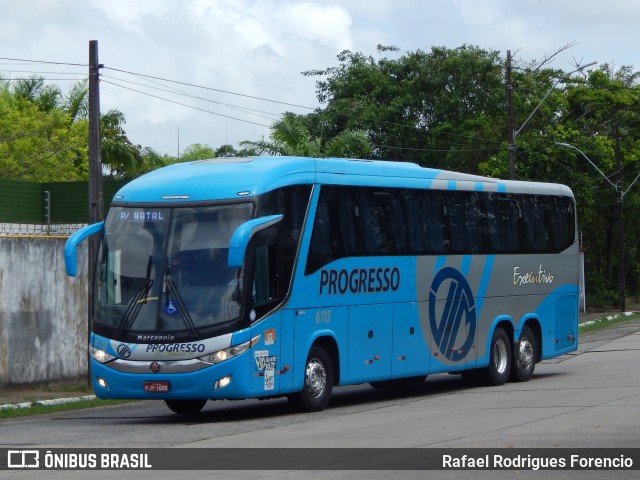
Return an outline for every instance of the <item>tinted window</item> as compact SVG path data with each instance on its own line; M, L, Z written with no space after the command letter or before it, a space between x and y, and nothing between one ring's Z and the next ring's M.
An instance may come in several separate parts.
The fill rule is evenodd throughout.
M565 197L483 192L394 189L355 187L322 186L315 219L306 270L307 275L336 259L352 256L430 254L434 255L453 254L504 254L560 252L572 244L575 238L575 216L573 199Z

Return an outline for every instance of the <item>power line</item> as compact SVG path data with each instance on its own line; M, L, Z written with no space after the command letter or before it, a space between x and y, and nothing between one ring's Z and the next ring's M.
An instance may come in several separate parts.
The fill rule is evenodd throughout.
M36 64L46 64L59 65L76 66L87 67L90 65L86 64L75 63L61 62L50 61L36 60L24 59L16 58L0 57L0 60L16 61L20 62Z
M164 92L169 93L207 102L234 109L247 113L251 113L266 119L271 119L282 114L278 113L268 112L247 107L225 103L195 95L175 89L169 89L152 86L115 77L101 75L101 79L111 79L130 84L144 87ZM104 80L107 83L122 87L124 87L115 83ZM270 117L263 116L258 114L270 115Z
M495 152L506 149L506 147L498 147L478 149L465 149L455 148L455 145L451 147L444 149L419 148L409 147L403 147L393 146L378 144L372 144L373 148L396 150L411 151L422 152L445 153L451 152L453 148L458 152Z
M273 103L299 108L315 111L315 108L281 101L245 94L199 85L180 81L167 79L155 76L137 73L109 67L104 67L105 70L111 70L136 76L158 80L201 89L243 97Z
M218 116L239 121L252 124L269 128L271 127L271 125L267 125L256 122L250 121L227 115L222 114L208 110L193 106L187 104L148 93L128 87L123 86L106 80L103 80L104 83L110 84L123 89L128 90L147 96L182 106L196 110L212 114Z

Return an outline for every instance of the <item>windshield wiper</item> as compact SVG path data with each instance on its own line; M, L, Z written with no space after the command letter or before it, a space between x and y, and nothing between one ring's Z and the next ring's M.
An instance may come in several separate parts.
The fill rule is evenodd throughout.
M151 279L152 257L150 254L147 269L146 276L143 283L129 304L118 326L118 335L121 335L124 330L128 330L136 319L143 304L146 304L152 286L155 281Z
M198 333L195 325L191 317L182 297L177 288L175 281L173 281L168 273L165 278L165 283L168 288L169 292L175 299L178 306L178 310L183 321L188 330L192 337L197 337Z

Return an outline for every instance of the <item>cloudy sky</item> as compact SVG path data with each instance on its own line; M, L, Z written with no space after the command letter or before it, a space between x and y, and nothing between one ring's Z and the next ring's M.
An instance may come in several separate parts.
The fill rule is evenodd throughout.
M67 91L73 81L87 75L89 40L99 41L99 59L102 64L101 111L117 108L125 114L127 135L134 142L174 156L191 144L200 143L215 147L268 136L271 123L286 110L304 114L317 105L314 78L301 75L303 71L338 65L336 55L345 48L376 57L376 45L393 45L406 52L438 46L453 48L468 44L505 53L509 49L523 62L540 59L566 44L576 44L556 58L551 66L571 72L577 63L585 64L594 61L640 69L639 44L640 2L634 0L207 0L0 0L0 76L15 78L38 72ZM63 63L59 65L26 62L6 59L34 60Z

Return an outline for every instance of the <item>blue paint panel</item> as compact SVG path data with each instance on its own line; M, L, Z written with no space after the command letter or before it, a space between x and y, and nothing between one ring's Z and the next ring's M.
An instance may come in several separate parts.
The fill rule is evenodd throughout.
M393 341L392 364L392 379L412 376L429 375L431 367L431 351L419 320L418 304L415 302L395 304L393 314Z
M391 375L391 363L393 332L393 304L357 305L349 308L349 319L347 375L343 382L358 383L389 379Z

